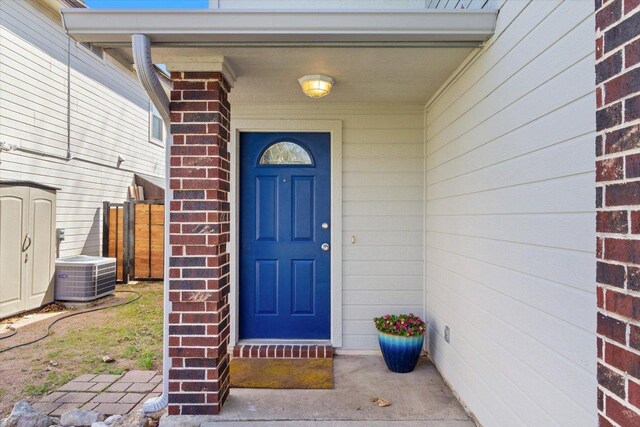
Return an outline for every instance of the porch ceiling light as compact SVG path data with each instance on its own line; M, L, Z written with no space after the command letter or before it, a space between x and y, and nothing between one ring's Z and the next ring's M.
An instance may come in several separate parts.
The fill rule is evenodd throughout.
M328 95L334 83L334 79L328 76L320 74L315 74L311 75L305 75L298 79L298 81L305 95L314 98L320 98Z

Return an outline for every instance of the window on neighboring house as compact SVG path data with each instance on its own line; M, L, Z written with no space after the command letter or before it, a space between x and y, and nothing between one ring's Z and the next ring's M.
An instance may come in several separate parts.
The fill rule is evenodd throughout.
M80 42L79 44L99 58L99 59L104 60L104 50L101 48L96 46L89 42Z
M150 103L150 141L161 144L165 142L165 135L164 122L160 115L158 111L152 103Z

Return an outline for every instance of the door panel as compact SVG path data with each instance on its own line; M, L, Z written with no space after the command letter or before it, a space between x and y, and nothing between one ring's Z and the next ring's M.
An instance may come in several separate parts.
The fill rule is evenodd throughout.
M240 140L240 285L239 289L240 311L240 339L330 339L330 251L321 249L322 243L330 243L330 137L328 133L241 133Z
M0 313L0 318L22 311L26 310L26 294L24 276L26 271L22 249L28 215L29 203L29 188L0 187Z
M52 220L55 216L53 201L44 194L37 195L38 189L32 189L32 212L30 218L33 242L29 251L31 280L31 286L27 286L28 301L27 301L28 309L39 307L43 302L48 303L46 300L46 295L53 286L53 278L51 274L53 267L54 260L52 255L55 249L53 245L55 233L55 224Z
M291 221L292 227L292 239L295 241L314 241L313 226L315 222L315 205L314 201L315 193L314 187L315 179L313 176L295 176L291 178L292 190L292 217Z
M264 241L277 241L278 217L278 176L258 176L256 179L256 199L255 203L256 209L256 239Z
M256 299L255 308L255 314L262 315L266 314L271 315L278 315L278 309L277 287L278 281L278 260L256 260L255 267L255 289L254 291Z
M292 314L296 315L305 314L314 314L315 278L314 270L315 264L315 260L292 260L292 288L293 292L292 299Z

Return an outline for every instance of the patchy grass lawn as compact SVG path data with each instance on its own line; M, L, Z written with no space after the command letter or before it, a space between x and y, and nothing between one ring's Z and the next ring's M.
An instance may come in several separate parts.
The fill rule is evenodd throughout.
M137 285L119 286L117 290L133 290L143 295L139 300L127 305L73 317L56 324L49 338L36 344L0 354L0 415L7 415L16 400L34 400L82 374L120 374L130 369L160 370L162 361L162 283L142 283ZM0 342L0 348L26 341L29 336L36 337L43 333L45 327L53 320L49 319L20 331L16 337ZM122 293L105 302L109 305L134 298L134 294ZM105 355L112 357L116 362L105 364L101 358Z

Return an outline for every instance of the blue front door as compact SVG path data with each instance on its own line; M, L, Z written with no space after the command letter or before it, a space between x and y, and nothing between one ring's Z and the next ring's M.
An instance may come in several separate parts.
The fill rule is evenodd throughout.
M241 339L330 339L330 135L326 133L268 133L252 132L240 134L240 245L239 330Z

